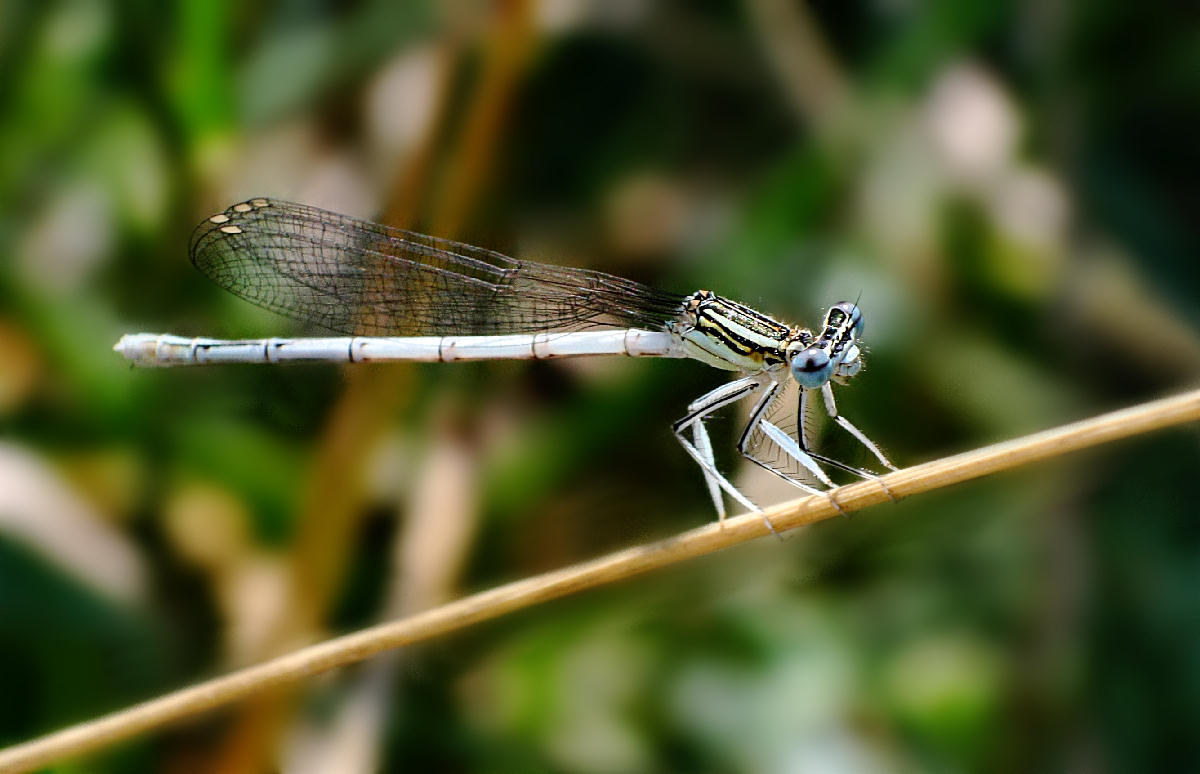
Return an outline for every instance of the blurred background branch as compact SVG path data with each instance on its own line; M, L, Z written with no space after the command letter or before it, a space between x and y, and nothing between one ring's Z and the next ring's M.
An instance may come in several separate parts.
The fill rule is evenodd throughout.
M287 599L277 608L272 641L255 657L258 661L316 639L334 601L338 578L344 575L367 504L366 472L390 426L380 419L397 415L405 396L414 394L414 368L401 366L349 369L345 388L328 423L307 489L310 499L300 512ZM437 102L442 112L433 119L419 154L399 178L397 202L388 207L390 225L411 229L425 212L434 232L451 238L460 236L493 164L491 160L509 114L514 90L529 57L531 4L519 0L498 5L477 45L483 61L478 79L469 90L464 117L453 123L448 115L458 72L464 69L471 47L460 44L443 55ZM380 612L385 616L410 615L450 597L476 526L478 499L461 495L472 487L469 469L447 481L428 469L421 478L429 482L394 539L398 545L385 572L393 579ZM358 677L357 688L343 704L344 721L327 723L328 734L311 728L283 754L290 771L378 770L379 737L386 724L396 663L378 663ZM252 703L242 713L225 746L207 768L229 773L270 770L283 725L295 706L294 697L283 691ZM429 458L458 453L465 461L477 456L471 448L461 449L453 430L438 435ZM427 205L423 198L432 188L436 161L443 167L437 200Z

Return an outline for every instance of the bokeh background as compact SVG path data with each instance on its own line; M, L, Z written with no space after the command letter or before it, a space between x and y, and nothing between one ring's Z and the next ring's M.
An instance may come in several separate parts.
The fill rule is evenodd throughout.
M1191 4L1017 1L582 0L283 2L16 2L0 4L0 742L12 743L320 639L500 583L704 523L713 517L700 474L675 444L668 423L726 375L689 361L623 361L353 368L326 366L131 370L109 347L125 331L265 337L299 329L210 285L185 258L191 226L231 203L257 194L292 199L550 262L599 268L683 293L706 286L790 321L817 324L827 304L857 297L867 314L868 369L840 394L841 407L903 466L1194 386L1200 371L1200 18ZM1200 438L1188 427L900 503L552 604L283 691L56 771L952 771L1197 769L1200 761L1200 532L1196 491ZM712 424L721 465L764 504L796 494L743 465L732 451L740 415L730 411Z

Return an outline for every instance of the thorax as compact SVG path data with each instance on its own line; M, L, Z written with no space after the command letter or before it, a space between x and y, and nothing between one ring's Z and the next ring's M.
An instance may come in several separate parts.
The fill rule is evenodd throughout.
M752 374L772 370L785 365L784 349L798 331L750 308L702 289L685 298L683 315L677 331L683 339L685 350L689 356L718 368Z

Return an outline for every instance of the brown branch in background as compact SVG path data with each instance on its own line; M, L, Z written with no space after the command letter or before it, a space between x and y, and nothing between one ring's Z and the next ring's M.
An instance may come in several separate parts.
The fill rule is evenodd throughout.
M319 631L347 562L353 538L364 508L363 470L391 423L379 419L395 416L412 389L412 367L349 368L345 388L326 425L298 519L297 538L291 556L290 601L273 630L276 634L263 658L310 640ZM427 210L434 234L453 237L461 230L484 185L515 92L522 78L533 38L532 10L527 0L502 4L481 42L485 59L484 76L475 87L459 136L450 148L441 194ZM242 711L210 763L211 769L248 774L275 768L267 762L290 713L290 694L276 692L260 696ZM386 209L387 224L410 228L434 186L438 140L449 131L455 70L465 51L452 42L442 66L439 110L419 155L396 187L396 199ZM463 526L460 538L467 541L473 529ZM378 673L386 680L387 669Z
M752 21L788 102L800 120L814 123L828 130L834 126L841 113L849 107L852 97L841 69L805 4L782 0L752 0L748 5Z
M498 144L511 115L511 109L532 54L535 41L534 14L531 0L511 0L498 4L496 23L489 26L480 79L475 89L471 113L457 142L457 148L449 157L445 183L432 209L431 232L439 237L460 238L492 170Z
M442 416L409 507L405 508L406 522L397 535L383 616L409 616L453 598L478 523L478 502L471 482L478 478L478 452L453 429L460 406L448 402ZM526 0L499 6L482 42L482 76L473 89L470 107L453 147L448 150L441 194L428 209L431 232L443 236L460 238L490 176L516 93L525 76L535 38L532 4ZM322 748L337 750L338 761L317 762L314 771L333 764L343 771L378 771L381 741L396 694L392 688L400 662L398 652L376 659L356 676L339 709L337 719L322 731L322 746L306 746L309 767ZM412 225L414 202L428 198L432 174L431 163L425 163L408 179L424 181L422 189L406 186L388 209L388 222ZM447 87L435 137L446 134L450 92ZM451 65L462 59L461 55L447 63ZM431 152L424 159L432 163Z
M761 516L748 514L727 520L724 527L711 524L656 543L635 547L556 571L517 581L420 613L311 646L292 653L45 736L0 752L0 774L30 771L131 738L143 733L335 668L358 662L385 651L424 641L540 603L627 578L770 534ZM890 493L897 498L911 496L1115 440L1200 419L1200 389L1175 397L1167 398L891 473L878 481L863 481L834 490L829 496L816 495L774 506L765 512L778 531L789 530L887 501Z

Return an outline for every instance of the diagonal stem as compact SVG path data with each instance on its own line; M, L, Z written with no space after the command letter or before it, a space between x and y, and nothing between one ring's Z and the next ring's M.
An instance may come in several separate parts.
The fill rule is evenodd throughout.
M840 513L824 494L781 503L760 514L747 514L688 531L669 539L620 551L606 556L481 592L415 615L367 628L249 667L0 751L0 772L25 772L95 750L253 695L365 659L388 650L423 641L553 599L637 575L769 534L763 515L780 531L812 524ZM838 505L847 512L889 501L888 490L899 499L1131 436L1200 419L1200 389L1181 395L1144 404L894 472L877 480L862 481L834 490Z

